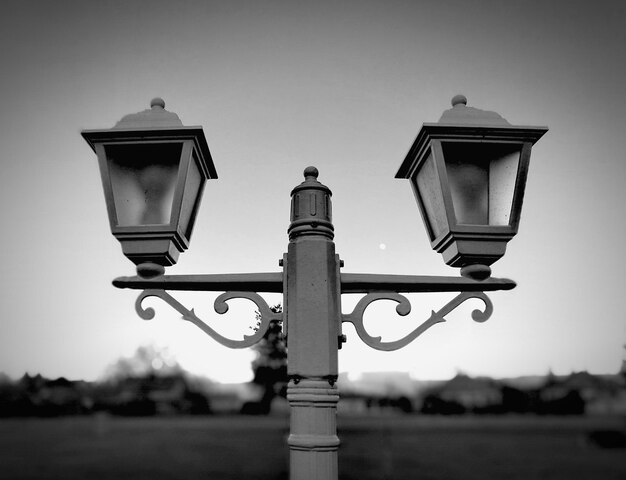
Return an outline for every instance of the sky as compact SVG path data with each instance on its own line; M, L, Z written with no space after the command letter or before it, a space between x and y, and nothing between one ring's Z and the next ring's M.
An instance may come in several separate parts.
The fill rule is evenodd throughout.
M315 1L141 2L140 1L3 1L0 19L0 163L1 286L0 319L0 370L15 379L26 373L91 380L101 378L108 366L145 344L167 349L187 370L222 382L249 381L254 351L223 348L157 298L144 302L158 312L152 321L141 320L133 310L137 291L115 289L110 281L135 271L110 232L96 158L80 134L81 129L111 128L123 115L144 110L156 95L187 125L202 125L220 178L207 184L190 246L169 274L279 271L278 261L286 250L291 189L302 181L302 170L312 164L320 170L319 180L332 189L336 248L348 272L458 276L432 251L408 181L393 178L423 122L437 122L455 94L466 94L469 106L498 112L512 124L549 126L550 130L533 148L519 233L508 245L506 256L492 266L494 276L515 279L517 289L490 294L495 312L487 323L473 323L469 314L482 303L469 301L410 345L396 352L378 352L362 344L351 325L343 326L349 341L339 353L340 371L357 376L362 372L403 371L418 379L446 379L458 372L499 377L580 371L617 373L625 356L626 320L621 296L626 289L624 252L626 191L626 110L624 106L626 23L626 3L617 1ZM383 302L366 315L367 329L389 341L402 337L448 302L455 294L410 294L413 310L407 318L396 315L393 302ZM254 323L254 306L244 300L232 301L229 313L220 316L211 309L216 294L179 292L173 295L218 331L239 339ZM343 313L350 313L360 296L342 297ZM280 294L263 295L271 305L282 302Z

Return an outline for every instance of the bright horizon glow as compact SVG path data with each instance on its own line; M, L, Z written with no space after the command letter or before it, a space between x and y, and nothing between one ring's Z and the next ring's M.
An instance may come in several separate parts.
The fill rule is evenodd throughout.
M0 17L1 62L0 115L2 298L0 305L0 371L16 378L26 373L96 380L119 357L132 355L139 345L165 346L187 370L220 381L248 380L254 351L224 349L156 298L144 302L156 310L155 320L144 322L133 312L137 292L112 288L111 279L135 273L109 229L96 157L79 133L81 129L110 128L125 115L147 109L152 98L160 95L186 126L202 125L220 178L207 184L189 249L167 273L175 274L279 271L278 261L286 250L291 188L300 183L305 166L317 166L320 181L332 189L336 247L348 272L458 276L431 249L409 182L393 178L423 122L437 122L455 94L466 94L469 106L495 111L515 125L546 125L551 129L533 148L519 234L508 244L506 256L493 265L494 276L515 279L516 290L490 294L495 309L491 320L479 325L469 315L481 302L467 303L402 351L385 353L364 346L350 325L343 327L348 340L339 354L341 372L402 371L421 379L447 379L457 372L498 377L570 372L617 373L624 357L626 323L620 293L626 290L624 239L626 112L622 105L626 68L621 61L626 40L626 5L622 2L527 2L345 1L292 2L288 1L80 2L65 0L54 2L7 2ZM391 301L369 309L365 326L385 340L400 338L453 298L453 294L411 295L412 314L399 318ZM177 292L174 296L220 332L240 339L254 324L254 307L247 301L232 302L229 314L218 316L211 307L216 294ZM350 312L360 296L348 295L342 298L344 313ZM282 302L281 295L263 295L271 306Z

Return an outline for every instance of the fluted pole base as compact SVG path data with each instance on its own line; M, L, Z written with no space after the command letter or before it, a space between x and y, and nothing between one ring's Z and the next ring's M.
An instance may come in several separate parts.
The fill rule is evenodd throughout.
M288 442L290 450L290 480L326 480L338 478L338 463L337 459L339 442L336 430L336 414L339 397L338 391L336 386L323 379L301 379L297 383L293 380L289 383L287 395L291 411L291 427Z

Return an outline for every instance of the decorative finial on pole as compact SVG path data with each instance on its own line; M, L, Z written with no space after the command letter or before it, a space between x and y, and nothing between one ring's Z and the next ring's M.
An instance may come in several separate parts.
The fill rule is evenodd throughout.
M288 230L290 240L303 235L324 235L332 240L334 236L334 228L332 223L331 192L328 187L320 183L317 179L319 172L316 167L310 166L303 171L305 180L299 185L294 188L291 193L292 198L291 207L291 223Z
M304 171L304 174L305 180L317 180L317 178L319 174L319 172L317 168L312 166L308 166Z

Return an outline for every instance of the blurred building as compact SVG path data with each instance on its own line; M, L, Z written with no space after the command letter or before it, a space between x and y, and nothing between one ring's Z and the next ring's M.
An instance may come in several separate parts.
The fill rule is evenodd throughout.
M490 378L484 377L473 378L463 374L458 374L454 378L440 386L433 389L424 397L421 409L422 413L449 414L476 413L499 413L502 409L504 399L502 385Z
M573 373L565 377L549 376L543 386L539 391L539 413L556 414L626 414L626 382L624 377L620 375L593 375L585 371Z

